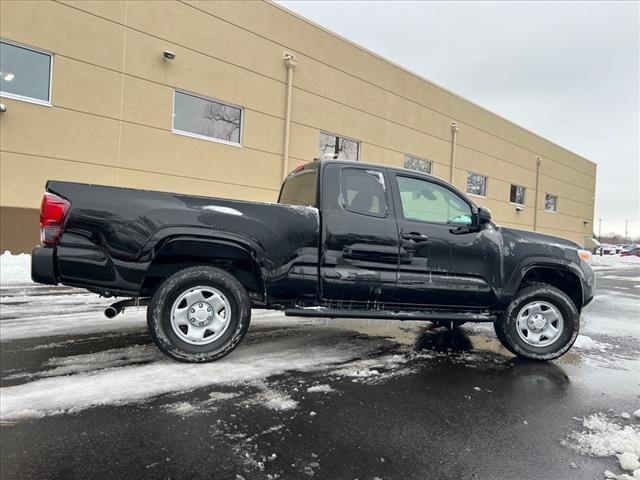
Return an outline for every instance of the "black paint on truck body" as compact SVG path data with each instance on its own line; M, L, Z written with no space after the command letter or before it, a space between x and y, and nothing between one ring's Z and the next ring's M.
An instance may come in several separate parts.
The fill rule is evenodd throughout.
M502 311L523 282L543 278L568 288L579 310L593 297L594 273L578 256L576 243L558 237L501 227L481 219L482 211L462 192L436 177L398 168L354 162L316 161L289 175L285 183L307 174L313 206L252 202L56 181L49 181L45 189L68 200L71 205L60 241L55 247L40 247L34 250L33 280L43 283L60 283L110 295L141 297L150 296L158 283L181 267L210 263L232 272L247 289L254 304L275 308L322 306L334 308L393 310L431 308L454 311ZM421 179L446 189L469 207L473 221L466 226L431 223L403 217L397 177ZM342 180L356 170L366 170L380 185L371 184L379 211L362 214L348 207Z

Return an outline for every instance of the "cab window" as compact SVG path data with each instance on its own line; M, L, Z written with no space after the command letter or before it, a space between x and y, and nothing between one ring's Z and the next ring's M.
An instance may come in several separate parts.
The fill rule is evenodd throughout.
M287 178L283 185L278 203L285 204L316 207L317 176L317 169L308 169Z
M459 196L450 190L437 184L424 180L408 177L396 176L402 207L404 219L453 225L472 225L472 213L470 205Z

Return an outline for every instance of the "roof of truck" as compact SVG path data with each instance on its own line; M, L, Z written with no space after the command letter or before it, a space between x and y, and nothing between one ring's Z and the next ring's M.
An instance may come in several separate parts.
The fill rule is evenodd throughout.
M325 159L327 160L317 159L313 159L315 160L304 165L304 168L312 168L321 164L329 164L354 165L376 168L382 168L395 171L421 175L437 180L441 182L449 183L448 181L439 177L424 172L386 164L365 162L347 160Z

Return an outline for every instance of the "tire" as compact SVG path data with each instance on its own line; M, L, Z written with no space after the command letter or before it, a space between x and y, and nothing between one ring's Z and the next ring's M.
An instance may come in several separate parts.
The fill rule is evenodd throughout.
M504 313L500 315L499 320L497 320L493 323L494 331L496 335L496 336L502 345L510 352L515 355L518 355L517 352L512 349L506 340L502 332L502 328L499 328L500 320L504 314Z
M515 298L494 324L495 334L507 350L518 356L532 360L546 361L560 357L570 349L575 341L579 331L580 315L575 305L567 295L557 288L546 284L535 284L521 289Z
M251 314L250 301L244 288L235 277L220 269L207 266L197 266L184 269L167 278L156 290L147 309L147 323L150 334L158 348L166 355L178 361L199 363L215 361L231 353L240 342L249 327Z

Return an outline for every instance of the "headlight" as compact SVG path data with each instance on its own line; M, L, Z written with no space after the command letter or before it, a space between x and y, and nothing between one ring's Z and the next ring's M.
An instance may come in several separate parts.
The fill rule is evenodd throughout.
M579 249L578 251L577 249L578 255L579 257L589 265L591 265L592 259L592 255L590 251L586 250Z

